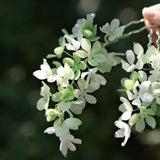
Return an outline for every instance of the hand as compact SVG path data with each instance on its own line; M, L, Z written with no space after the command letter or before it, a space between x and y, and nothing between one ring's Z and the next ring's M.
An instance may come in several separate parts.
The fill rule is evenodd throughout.
M146 26L149 25L160 25L160 4L156 4L156 5L148 7L145 7L142 12L143 18L144 16L144 21ZM160 27L155 27L157 28L153 28L152 43L153 41L154 45L157 39L156 30L158 29L160 32Z

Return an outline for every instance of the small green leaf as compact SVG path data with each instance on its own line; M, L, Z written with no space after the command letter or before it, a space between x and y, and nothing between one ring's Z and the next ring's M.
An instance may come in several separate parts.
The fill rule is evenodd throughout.
M151 116L146 116L145 119L147 124L153 129L156 127L156 123L155 119Z
M155 111L151 109L147 109L146 112L147 116L148 115L154 116L155 115Z
M138 121L139 116L140 115L136 113L134 114L133 114L129 120L129 125L132 126Z
M124 84L125 88L129 90L133 90L134 84L134 82L132 80L128 79L127 78L124 82Z
M62 93L58 92L56 92L56 93L52 95L52 101L57 102L61 101L63 98L63 97Z
M57 68L61 66L63 65L58 61L54 61L52 62L56 67Z
M78 50L77 52L76 50L76 54L80 57L82 58L86 58L88 55L85 51L81 50Z
M58 47L54 49L54 51L57 56L61 56L64 50L64 47Z
M130 76L130 79L134 82L136 82L138 78L138 73L135 71L133 71Z
M47 59L52 58L56 57L56 55L54 54L48 54L46 58L49 58Z
M78 80L81 74L81 72L82 71L78 70L77 71L75 74L75 75L74 79L77 80Z
M45 110L47 111L45 112L47 117L46 118L47 122L49 122L55 120L56 118L60 113L59 114L58 110L54 109L47 109L49 110Z
M144 118L140 117L142 118L139 118L135 126L136 131L138 132L142 132L145 128L145 123Z
M63 64L67 63L70 67L74 66L74 60L71 58L64 58L63 60Z

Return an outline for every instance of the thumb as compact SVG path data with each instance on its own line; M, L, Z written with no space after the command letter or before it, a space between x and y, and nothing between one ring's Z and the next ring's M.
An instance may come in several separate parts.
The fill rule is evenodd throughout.
M144 19L150 20L149 21L153 24L155 24L160 25L160 10L158 10L150 8L144 8L142 12Z

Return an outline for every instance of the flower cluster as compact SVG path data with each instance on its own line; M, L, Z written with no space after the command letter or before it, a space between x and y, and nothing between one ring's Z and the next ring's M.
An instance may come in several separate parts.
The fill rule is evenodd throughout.
M153 130L156 126L156 121L154 117L155 116L159 116L160 94L160 53L158 49L157 49L153 46L149 46L145 54L143 48L140 44L136 43L134 45L134 52L130 50L126 52L126 56L127 62L123 60L122 61L122 67L125 71L130 72L131 72L130 78L123 78L121 81L123 88L123 90L126 94L127 98L122 97L119 99L123 102L122 103L119 107L119 109L122 113L118 121L115 122L115 125L120 129L115 133L115 137L122 138L120 137L125 137L124 141L121 146L124 146L130 136L131 130L131 129L134 125L137 132L142 132L145 128L146 124L152 128ZM134 65L135 57L136 57L136 62Z
M125 28L129 27L130 25L138 23L142 21L136 21L121 27L118 19L113 19L111 23L106 23L104 26L100 27L100 31L104 34L104 42L100 42L100 38L97 34L97 25L94 25L93 21L95 17L95 13L87 14L87 18L79 19L72 29L72 34L69 34L65 29L61 30L64 34L59 40L59 46L54 49L54 53L46 56L52 60L52 65L49 65L46 59L43 59L43 63L40 67L40 70L35 71L33 74L36 78L42 80L42 85L40 94L42 97L37 101L37 110L44 110L47 122L51 122L51 126L46 129L43 133L54 134L60 139L60 150L64 156L67 156L68 149L75 152L76 148L75 144L81 144L81 140L76 138L71 134L71 130L77 130L82 123L82 121L74 116L81 114L87 103L95 104L98 100L91 94L100 88L100 86L106 84L106 80L102 74L111 71L112 67L122 62L122 68L128 72L132 72L129 78L123 78L121 82L123 87L122 91L126 91L127 98L121 97L122 104L119 106L119 110L122 112L122 116L114 123L119 129L114 136L119 138L124 137L124 141L121 146L124 146L130 136L132 126L135 125L137 131L140 132L144 130L145 126L145 122L154 129L156 125L156 122L153 116L158 114L157 110L160 103L160 52L153 46L149 47L145 54L142 46L138 43L134 45L134 52L130 50L126 52L126 61L122 59L123 53L108 52L106 47L116 42L122 38L128 37L130 35L142 31L142 29L127 33L124 34ZM145 66L150 69L149 76L145 71Z

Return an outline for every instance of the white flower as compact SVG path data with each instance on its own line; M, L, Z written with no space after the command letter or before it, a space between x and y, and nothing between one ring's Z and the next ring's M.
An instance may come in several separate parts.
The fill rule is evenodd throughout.
M131 91L127 90L126 92L129 99L129 100L133 100L132 103L133 105L140 106L141 104L141 99L142 101L143 102L148 103L148 104L152 102L154 98L153 97L153 96L149 91L151 83L150 81L145 81L140 84L139 83L137 80L134 85L133 92L133 94ZM140 89L137 89L138 88Z
M80 47L80 42L75 40L74 38L68 35L65 35L65 37L68 43L65 43L65 47L66 45L67 50L77 51Z
M135 56L132 50L128 50L126 53L126 56L128 63L126 61L122 60L122 67L125 71L130 72L131 72L135 69L139 69L139 70L143 68L143 61L142 60L138 60L136 64L134 64L135 58Z
M79 42L80 42L80 41L83 37L83 35L80 30L80 26L82 25L83 27L85 24L86 20L93 22L94 17L95 19L95 14L93 13L89 13L91 14L87 14L87 19L83 18L82 19L78 19L77 22L72 29L72 34L73 32L74 36L76 36Z
M60 84L61 87L67 87L69 84L68 80L69 82L69 80L73 80L74 76L74 73L70 67L66 62L63 68L61 65L57 70L57 75L56 80L57 78L57 83Z
M46 60L47 59L43 59L43 63L44 64L40 65L41 70L36 70L38 71L33 72L33 75L37 78L41 80L43 80L47 79L48 82L54 82L56 79L56 74L53 74L52 70Z
M81 74L81 78L84 79L86 75L87 76L88 75L91 79L90 86L91 84L92 88L96 89L95 90L99 88L101 84L102 85L105 85L106 84L106 80L102 75L96 74L96 73L98 69L99 68L92 68L91 70L90 68L88 72L84 72Z
M115 124L114 122L115 126L116 126L121 129L118 129L115 133L115 137L118 138L123 138L124 136L124 140L121 144L121 146L125 146L125 145L130 137L131 130L128 124L124 122L117 120L116 122L115 120Z
M81 144L81 140L79 139L75 139L74 136L70 135L66 136L68 137L61 137L60 139L61 143L60 144L60 150L65 157L67 156L68 149L72 151L75 151L76 149L75 145L73 143L77 144Z

